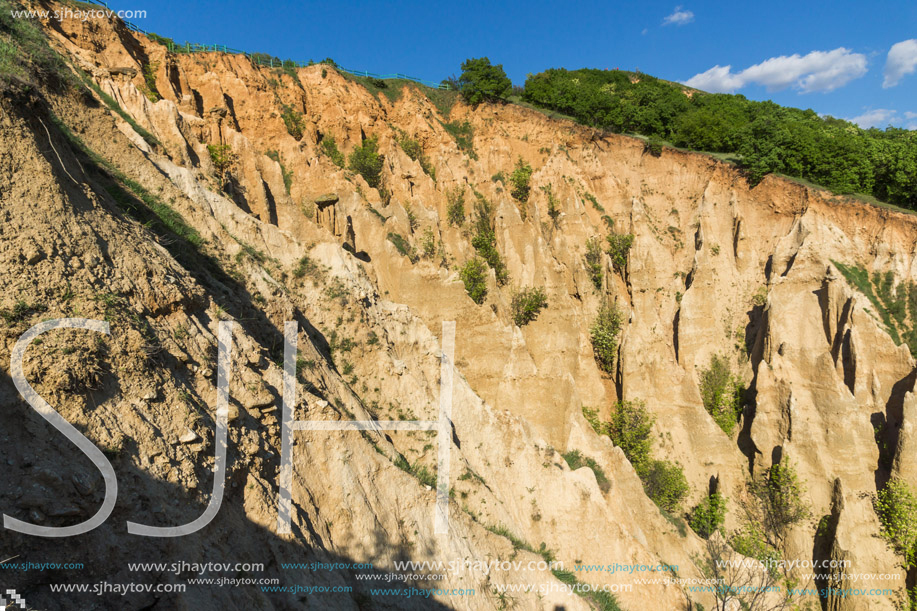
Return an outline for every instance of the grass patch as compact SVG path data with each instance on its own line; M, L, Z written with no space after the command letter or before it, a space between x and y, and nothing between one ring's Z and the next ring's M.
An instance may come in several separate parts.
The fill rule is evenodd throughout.
M912 282L895 282L894 274L891 270L884 273L874 272L871 277L866 269L852 265L845 265L832 260L832 262L850 285L866 296L873 307L876 315L884 328L896 345L906 344L913 356L917 359L917 285Z
M0 309L0 316L8 326L20 322L37 314L45 312L48 308L44 304L36 303L31 304L24 300L20 300L11 308L6 308Z
M411 138L405 136L398 141L401 148L410 159L418 161L423 171L435 181L436 177L435 167L432 164L429 159L424 153L422 148L419 142Z
M138 124L135 120L122 109L115 99L106 93L84 72L77 68L77 71L81 79L105 104L109 109L113 111L130 125L133 130L148 144L153 147L160 147L161 145L157 138Z
M44 82L58 88L68 88L75 85L75 80L64 59L50 47L46 38L32 18L15 18L12 13L23 8L5 0L0 0L0 81L11 82L15 80L37 86L38 82Z
M607 492L610 488L610 482L604 472L595 460L590 457L583 456L579 450L573 450L561 455L573 471L582 467L588 467L594 474L598 484L602 492Z
M428 87L419 87L424 94L434 105L444 119L448 119L454 105L458 100L460 96L459 92L452 90L435 89Z
M319 267L316 263L312 261L308 255L304 255L297 263L292 272L295 278L302 278L306 276L315 277L319 275L320 271Z
M469 156L472 160L477 160L477 156L474 150L473 143L473 126L467 121L460 123L456 121L454 122L441 122L442 126L454 139L459 149Z
M416 262L416 255L408 240L404 238L401 234L393 232L389 232L387 238L396 248L400 254L408 258L412 263Z
M289 196L293 180L293 171L286 168L279 153L275 150L270 150L265 154L270 158L279 164L281 169L284 185L286 192Z
M576 593L583 598L595 603L596 607L599 611L622 611L615 596L608 592L589 590L583 591L582 589L576 588ZM575 586L580 583L574 572L561 569L552 569L552 574L561 582L569 586Z

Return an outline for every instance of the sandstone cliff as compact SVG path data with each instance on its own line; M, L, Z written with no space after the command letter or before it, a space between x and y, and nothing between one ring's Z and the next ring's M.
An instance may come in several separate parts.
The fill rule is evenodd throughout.
M83 316L111 320L113 335L90 354L66 349L79 338L60 331L29 351L25 371L44 396L98 445L110 448L121 483L120 501L107 525L78 541L53 543L61 549L99 559L88 565L97 577L126 576L126 561L190 550L199 558L225 555L279 563L338 558L388 569L399 559L539 558L494 531L501 527L537 548L549 549L566 564L675 564L680 578L700 577L704 541L660 514L620 449L593 431L581 413L586 405L607 417L615 401L641 399L655 416L654 453L682 465L691 488L687 508L701 501L714 477L730 504L726 528L738 528L748 478L784 458L796 465L814 513L787 538L790 558L848 558L857 573L897 573L899 594L906 580L898 559L881 539L871 498L893 473L914 482L914 357L890 336L869 300L839 272L835 262L893 274L898 283L917 278L917 219L770 176L752 190L734 167L709 157L667 149L654 158L638 139L606 135L515 105L442 108L415 86L375 93L328 66L281 70L258 67L244 56L215 53L176 54L115 22L67 20L45 24L52 44L157 141L147 141L93 92L7 92L0 101L3 300L46 305L41 317ZM456 321L453 465L455 480L450 537L433 534L434 491L396 464L399 460L435 472L433 436L422 432L300 432L294 447L294 536L276 533L282 324L299 320L305 383L296 418L327 420L436 420L438 407L442 321ZM26 408L7 379L3 379L4 505L12 516L54 524L94 512L101 484L79 479L93 467ZM216 324L225 318L236 321L229 489L220 518L190 541L126 540L123 521L185 523L207 503L212 469ZM493 204L497 243L510 279L504 287L490 271L487 300L479 306L466 295L456 267L475 255L467 229L447 221L448 198L459 189L470 210L478 192ZM721 430L703 407L698 376L714 355L725 355L749 388L743 419L731 437ZM634 574L576 573L581 582L634 587L615 596L628 609L690 609L693 600L712 608L714 596L673 585L634 585ZM216 590L174 596L162 608L358 607L359 599L297 599L295 595ZM437 599L444 607L491 609L506 603L495 584L561 584L548 570L504 573L451 575L440 587L477 589L478 596ZM167 243L123 212L134 196L117 189L124 176L182 215L199 238ZM595 366L588 327L604 301L616 302L626 315L615 373L606 376ZM373 136L385 158L382 193L321 151L330 137L344 154ZM604 254L599 289L583 263L588 239L606 236L612 228L635 235L626 268L618 271ZM549 304L534 323L513 325L510 302L515 287L544 286ZM586 598L514 593L514 608L589 608ZM520 157L534 169L530 201L523 207L511 197L506 178ZM573 449L597 460L611 483L606 492L589 469L571 470L559 454ZM894 609L894 597L824 600L833 609ZM405 136L417 140L435 171L435 179L398 144ZM48 550L50 543L3 533L10 550ZM5 365L27 318L7 327L0 360ZM468 121L472 148L462 148L447 127ZM821 516L830 517L832 538L815 544ZM42 608L66 608L30 583ZM216 167L208 145L231 155L226 167ZM144 93L150 69L159 101ZM548 185L560 211L549 215ZM427 608L431 601L388 601ZM79 152L67 130L93 154ZM398 249L393 234L417 251ZM136 608L157 602L138 595Z

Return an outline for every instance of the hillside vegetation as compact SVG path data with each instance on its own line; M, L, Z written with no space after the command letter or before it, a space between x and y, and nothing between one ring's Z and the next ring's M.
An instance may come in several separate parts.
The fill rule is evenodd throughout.
M754 185L767 173L780 173L814 182L838 193L861 193L906 208L917 209L917 140L913 131L895 128L865 130L847 121L818 115L815 111L784 107L769 101L757 102L740 95L703 93L644 74L592 69L573 70L551 69L527 78L522 95L523 100L538 107L564 113L584 124L618 133L633 133L666 140L677 146L700 151L733 154Z

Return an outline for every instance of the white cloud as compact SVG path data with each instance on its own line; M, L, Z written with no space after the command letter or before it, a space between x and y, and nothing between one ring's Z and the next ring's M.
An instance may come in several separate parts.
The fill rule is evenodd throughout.
M909 39L895 44L890 48L887 58L884 70L884 75L883 88L888 88L896 86L902 77L917 71L917 39Z
M673 25L681 26L690 23L694 20L694 13L689 10L684 10L682 6L680 5L675 7L674 12L664 18L662 25Z
M763 85L770 91L777 91L792 86L798 89L803 93L832 91L865 74L867 70L866 56L842 47L831 51L813 51L803 56L798 55L773 57L734 74L729 66L716 66L685 81L686 85L704 90L718 93L731 92L751 84Z
M898 118L897 111L889 109L871 109L858 116L848 120L858 125L863 128L877 127L883 129ZM914 113L905 113L906 116Z
M847 119L863 128L875 127L880 129L884 129L890 125L898 127L904 127L910 130L917 130L917 112L907 111L900 113L896 110L878 108L880 109L871 109L856 117Z
M904 114L905 118L908 122L905 127L910 130L917 130L917 112L906 111Z
M716 65L705 72L696 75L684 83L687 85L699 89L716 93L720 93L731 92L742 87L746 84L740 76L736 74L731 74L731 65L723 66Z

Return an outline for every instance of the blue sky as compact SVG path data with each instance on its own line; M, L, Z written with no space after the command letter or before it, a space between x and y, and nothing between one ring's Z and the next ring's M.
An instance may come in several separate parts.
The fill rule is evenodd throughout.
M165 0L142 5L136 0L109 0L112 9L147 9L147 18L133 21L142 28L183 41L221 44L302 61L331 57L344 67L382 73L399 72L434 81L459 71L463 59L487 55L494 63L502 63L514 83L522 85L527 75L553 67L583 67L635 69L666 79L693 83L701 89L741 93L752 99L765 99L882 127L888 124L917 128L917 5L914 1L813 3L774 1L769 3L729 2L564 2L536 0L505 3L475 1L441 4L417 1L374 2L342 1L317 3L279 0L257 4L232 0Z

